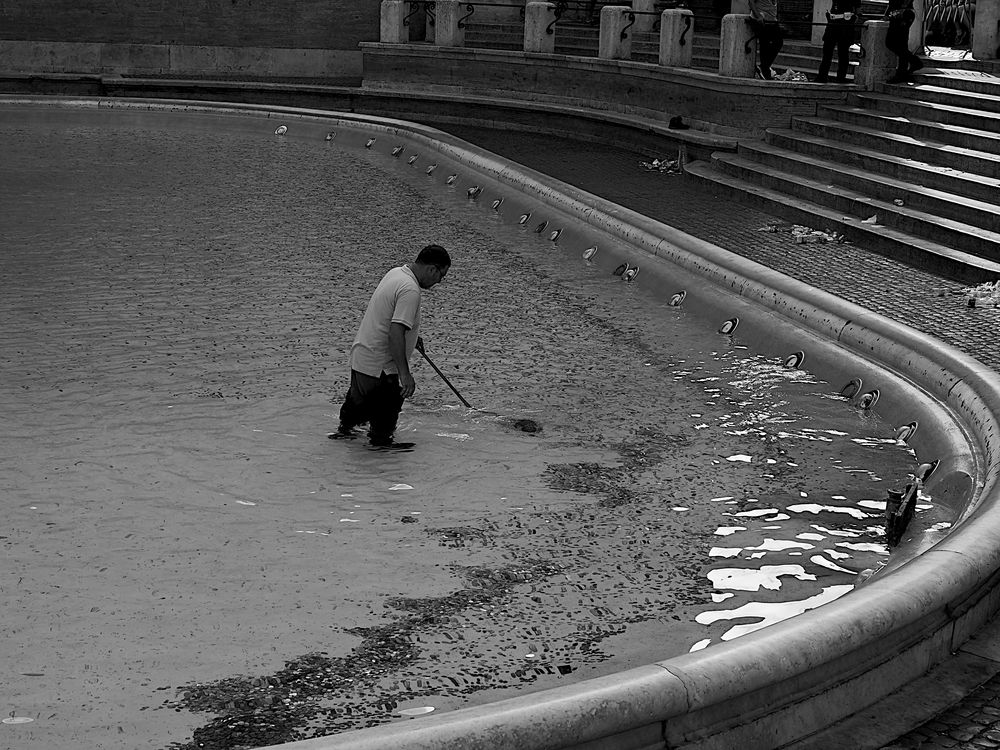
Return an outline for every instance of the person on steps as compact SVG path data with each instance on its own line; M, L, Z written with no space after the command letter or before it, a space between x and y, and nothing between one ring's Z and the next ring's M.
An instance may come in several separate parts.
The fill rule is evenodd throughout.
M772 80L771 66L782 48L784 40L784 30L778 20L778 10L776 0L749 0L751 26L758 40L759 58L758 74L765 80Z
M814 81L826 84L835 48L838 55L836 82L842 83L846 82L850 61L850 48L854 41L856 25L861 0L833 0L830 10L826 12L827 24L823 38L823 52L818 74Z
M887 8L884 17L889 23L889 29L885 41L886 48L898 57L898 62L896 74L886 82L892 84L911 81L913 73L923 67L923 62L909 49L909 30L915 18L915 13L913 9L913 0L888 0Z

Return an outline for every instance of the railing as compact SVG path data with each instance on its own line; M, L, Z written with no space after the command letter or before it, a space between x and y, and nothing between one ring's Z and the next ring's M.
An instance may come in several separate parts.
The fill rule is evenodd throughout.
M554 0L555 12L553 21L549 23L547 34L552 37L558 24L577 22L590 26L599 25L600 12L604 7L628 5L621 0ZM820 19L822 7L827 0L814 0L813 19L802 18L802 10L797 6L792 7L779 21L785 29L785 38L792 40L809 39L818 44L821 34L816 30L826 25L825 20ZM406 0L408 10L403 26L422 25L424 29L433 29L437 23L435 0ZM470 2L463 3L466 12L459 20L458 28L463 30L471 25L477 8L486 7L497 9L507 8L512 10L511 17L525 20L525 2ZM651 24L640 31L648 30L654 33L659 31L660 23L659 12L671 9L688 9L687 5L694 0L654 0L655 11L631 9L638 17L650 14L657 16ZM708 13L694 13L691 23L701 30L721 29L721 16ZM933 17L930 13L926 18L918 18L919 25L912 33L923 40L928 27L925 21ZM858 14L858 27L866 20L879 20L881 16L870 12ZM1000 30L991 36L988 22L984 23L986 44L995 36L1000 40ZM415 42L423 37L417 30L411 37ZM689 44L688 33L682 38L682 45ZM421 9L425 10L423 18L414 20ZM974 26L973 15L969 13L969 24ZM627 34L635 35L634 29Z
M461 17L458 22L457 25L460 30L466 28L466 21L474 14L475 10L475 5L472 3L467 3L465 7L467 11L468 11L466 15Z
M437 46L458 47L466 46L466 33L481 9L490 8L484 20L494 20L497 11L511 23L518 19L525 25L523 42L503 42L498 45L502 50L520 47L525 51L617 60L635 60L671 67L699 67L716 70L728 77L754 77L759 38L754 28L759 25L744 16L727 14L726 18L747 20L750 28L741 31L742 22L725 30L720 40L720 55L703 55L695 61L692 41L698 19L715 18L695 15L680 1L669 3L674 7L662 10L637 10L622 4L601 3L601 23L613 25L600 34L577 28L572 34L556 33L557 27L574 17L591 12L599 4L592 0L563 0L527 6L533 11L529 22L525 5L518 2L494 2L470 0L387 0L407 11L402 21L404 27L421 23L413 20L422 8L425 36ZM786 38L790 28L796 28L809 35L815 27L825 27L827 22L793 21L779 23ZM413 29L409 35L404 31L398 43L420 41L419 29ZM721 50L727 37L737 46L726 53ZM669 18L670 28L666 33L658 27ZM802 80L802 75L791 75L790 80ZM429 28L434 28L432 40Z

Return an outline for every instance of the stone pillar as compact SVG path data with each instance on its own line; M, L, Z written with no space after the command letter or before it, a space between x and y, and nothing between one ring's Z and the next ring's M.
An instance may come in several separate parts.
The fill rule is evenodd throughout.
M631 30L647 33L652 31L655 21L655 0L632 0L631 4L632 10L636 12L636 20Z
M750 13L749 0L731 0L730 14L749 15Z
M720 47L719 74L723 76L742 78L753 78L756 58L756 39L750 42L754 35L748 23L749 15L739 14L729 14L723 17ZM749 50L746 49L749 41Z
M886 48L885 43L889 25L888 21L866 21L863 27L861 41L862 56L855 74L854 82L861 90L873 90L894 75L897 67L897 57Z
M810 40L812 44L822 44L822 38L825 31L827 20L826 14L831 6L831 0L813 0L812 9L812 23Z
M631 56L631 49L633 26L626 31L626 27L630 25L635 17L628 6L604 6L601 10L600 18L599 49L598 57L602 59L615 59L628 60ZM625 37L621 38L624 30Z
M409 29L403 25L403 20L408 12L408 4L402 0L382 0L380 8L380 39L381 43L398 44L409 43Z
M694 15L690 9L665 9L661 14L659 50L659 62L660 66L679 67L691 67L693 53Z
M428 3L420 3L421 11L411 19L411 25L415 27L421 17L423 19L423 36L419 37L421 39L434 42L436 38L436 10L433 2ZM414 39L413 33L410 40Z
M459 0L436 0L435 7L436 12L435 35L435 45L446 47L464 47L464 28L459 28L458 23L465 11Z
M909 30L908 45L910 50L918 54L922 55L924 51L924 23L926 15L926 0L913 0L913 8L915 16L914 20Z
M555 13L556 7L554 3L546 2L527 2L525 8L524 52L553 53L555 36L554 31L554 25L550 29L550 24L554 24L556 19Z
M992 60L1000 57L1000 2L977 2L972 42L972 54L975 60Z

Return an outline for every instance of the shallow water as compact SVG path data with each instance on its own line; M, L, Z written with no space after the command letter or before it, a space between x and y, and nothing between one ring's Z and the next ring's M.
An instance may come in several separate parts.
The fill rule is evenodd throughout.
M398 719L400 709L454 708L643 664L735 637L842 595L887 559L881 528L886 489L903 487L914 457L885 423L854 409L806 371L785 369L668 301L671 292L632 285L527 227L515 230L483 199L470 202L460 181L452 186L346 132L330 143L275 137L273 121L234 136L219 119L77 113L54 120L24 113L0 115L3 337L0 393L5 572L3 619L9 710L34 722L0 728L0 746L187 747L193 735L208 748L274 742ZM474 406L503 416L465 409L425 363L416 360L417 395L404 409L398 438L417 442L415 452L387 454L327 439L348 381L345 356L376 280L430 241L447 246L455 262L446 282L425 296L424 337L429 355ZM528 435L509 426L517 417L537 420L543 431Z

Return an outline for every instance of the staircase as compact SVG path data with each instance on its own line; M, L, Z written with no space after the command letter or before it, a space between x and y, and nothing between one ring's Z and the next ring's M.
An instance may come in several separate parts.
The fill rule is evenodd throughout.
M717 72L719 63L719 19L715 16L714 4L709 0L688 0L687 4L695 15L695 32L692 37L692 68ZM791 35L785 41L782 51L774 64L778 73L788 68L812 77L817 74L822 54L822 47L800 37L809 37L811 30L806 24L812 19L809 13L798 13L794 21L789 20ZM558 21L555 30L555 53L583 57L597 57L599 46L599 30L596 24L585 22L577 11ZM465 47L510 50L523 50L524 31L522 22L502 22L480 23L471 20L466 23ZM633 32L631 60L639 62L658 64L659 34L655 32ZM862 0L862 12L865 18L877 18L883 15L887 0ZM857 54L852 52L851 78L857 63ZM838 63L834 59L833 72Z
M465 35L465 47L523 51L523 25L511 23L474 24L468 22ZM557 26L554 52L558 54L585 57L597 57L599 47L598 28L581 23L563 22ZM818 72L822 51L821 46L802 40L787 39L774 67L778 73L788 68L812 77ZM720 40L718 34L694 33L691 68L718 72ZM659 35L654 32L634 32L631 59L638 62L657 64L659 59ZM857 62L857 53L852 53L850 80ZM831 75L836 72L836 59L834 61Z
M879 91L854 94L846 105L824 107L816 117L793 117L789 128L768 129L765 139L741 142L736 153L715 152L710 162L695 162L686 166L689 173L725 189L772 214L807 226L835 231L868 248L965 282L976 283L1000 279L1000 71L975 70L981 66L925 68L913 84L883 85Z

